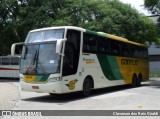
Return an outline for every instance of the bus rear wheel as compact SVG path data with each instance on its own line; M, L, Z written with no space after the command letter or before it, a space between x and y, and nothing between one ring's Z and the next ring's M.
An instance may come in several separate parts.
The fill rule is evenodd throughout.
M137 85L137 77L135 73L132 78L132 85L131 83L132 88L136 87Z
M138 78L137 79L137 87L140 87L141 85L142 78L142 74L139 74Z
M86 98L87 97L91 94L91 89L92 85L91 84L91 80L88 78L87 77L84 81L83 86L83 94Z

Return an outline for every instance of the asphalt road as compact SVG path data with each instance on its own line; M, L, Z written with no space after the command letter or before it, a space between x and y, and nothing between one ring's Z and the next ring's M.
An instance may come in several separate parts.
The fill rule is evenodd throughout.
M82 97L80 93L66 94L62 95L50 96L49 94L45 93L25 92L20 90L19 82L18 81L14 81L4 82L10 85L14 85L16 88L17 86L16 91L18 89L18 94L19 96L17 100L15 103L14 107L9 105L9 103L5 105L5 107L9 106L8 107L14 110L160 110L160 102L159 104L160 98L160 78L153 78L147 82L143 82L141 87L135 88L131 88L127 86L121 86L102 89L96 90L94 90L91 96L86 98ZM135 117L136 119L141 118L139 119L144 118L159 119L159 117L146 117L142 116L144 117ZM64 118L66 119L66 117L54 117L54 119L57 118ZM133 119L133 117L124 117L126 118ZM75 119L75 117L70 117L74 119ZM106 117L100 117L103 118L108 118ZM114 119L117 118L119 117L114 117ZM8 98L6 97L2 96L4 97L2 98ZM80 118L81 117L76 117L76 118ZM46 118L50 118L52 117L48 117ZM82 118L86 118L88 117L84 117ZM92 118L96 118L98 117L94 117ZM5 119L7 118L6 116Z

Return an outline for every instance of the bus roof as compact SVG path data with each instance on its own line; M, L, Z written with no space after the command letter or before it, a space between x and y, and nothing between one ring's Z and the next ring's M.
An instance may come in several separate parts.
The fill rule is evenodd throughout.
M86 30L80 27L70 26L58 26L56 27L49 27L38 29L32 30L29 32L35 32L43 30L47 30L56 29L73 29L81 31L82 31Z
M80 27L70 26L59 26L55 27L50 27L38 29L32 30L29 32L35 32L43 30L59 29L61 28L62 29L73 29L85 32L89 32L88 33L101 36L106 37L111 39L120 41L128 43L135 45L146 47L145 45L131 41L127 39L117 36L102 32L97 32L85 29Z
M86 32L97 35L109 38L115 40L124 42L135 45L146 47L144 44L142 44L135 42L129 40L125 38L113 35L107 33L101 32L96 32L89 30L86 29Z

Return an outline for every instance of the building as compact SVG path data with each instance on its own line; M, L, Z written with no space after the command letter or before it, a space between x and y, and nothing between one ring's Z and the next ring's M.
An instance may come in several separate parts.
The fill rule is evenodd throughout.
M150 71L151 74L155 74L160 73L160 48L155 46L154 44L150 46L148 50L149 52L149 61L150 59L149 63Z
M159 75L160 71L160 47L158 47L154 44L150 45L150 47L148 49L149 53L149 57L150 63L149 61L150 70L150 74L157 74L158 73ZM157 24L157 20L159 16L150 16L149 19L150 17L152 21L156 24Z

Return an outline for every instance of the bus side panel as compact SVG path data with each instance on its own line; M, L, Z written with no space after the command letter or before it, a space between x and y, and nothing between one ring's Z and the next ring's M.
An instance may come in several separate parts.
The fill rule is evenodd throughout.
M116 59L119 67L120 69L120 71L125 80L126 85L127 84L131 84L132 82L133 73L134 74L138 75L137 76L137 79L139 75L142 74L142 81L148 80L149 78L149 69L148 60L146 59L139 59L131 58L121 57L117 57Z
M98 88L103 86L101 86L100 76L98 72L99 68L100 67L99 62L97 58L96 54L90 54L86 55L83 55L82 58L82 86L83 88L83 83L84 81L87 76L91 76L93 78L94 84L94 88Z
M82 85L82 81L80 76L78 74L77 72L77 74L66 76L65 75L62 79L62 92L65 93L73 92L82 90L81 85Z
M109 56L101 54L97 55L98 56L99 64L100 62L100 67L101 67L104 74L107 79L112 81L115 80L123 80L124 78L121 73L119 67L117 63L116 58L115 56Z
M83 63L82 67L84 67L84 69L83 78L84 78L88 75L92 76L92 77L94 81L94 88L100 88L113 86L125 84L125 83L121 74L118 66L116 61L116 57L112 56L109 56L101 54L95 55L96 54L92 54L88 55L87 57L87 55L83 57Z
M19 66L17 65L13 66L15 65L4 65L0 66L0 77L6 78L4 77L9 78L19 78Z
M93 79L94 84L94 88L101 88L102 86L102 79L99 78L102 76L99 72L99 68L100 68L99 62L97 58L97 55L95 54L89 54L87 55L83 55L82 58L82 66L81 64L82 68L82 80L84 81L87 76L91 76ZM82 86L83 88L83 83Z
M148 79L149 72L148 67L148 60L142 59L138 59L122 57L110 56L105 55L101 54L100 54L98 55L97 55L100 65L101 68L104 75L106 79L107 79L112 83L109 83L109 85L113 85L130 84L132 83L132 77L134 73L137 75L138 78L139 74L142 74L142 81ZM123 80L123 83L122 81L119 81L119 80ZM120 83L116 83L114 82L119 82Z

